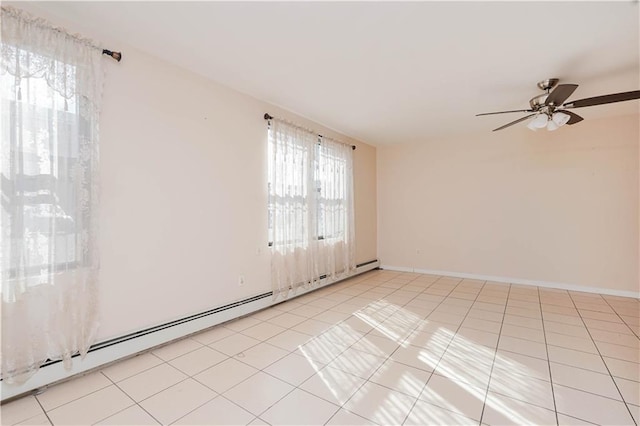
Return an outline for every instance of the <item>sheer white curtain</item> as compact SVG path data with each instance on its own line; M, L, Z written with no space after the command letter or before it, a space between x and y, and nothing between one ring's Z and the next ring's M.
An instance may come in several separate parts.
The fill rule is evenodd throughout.
M345 276L355 269L355 256L353 215L352 150L350 146L325 138L320 138L310 131L274 118L269 127L269 235L272 246L272 285L275 297L287 297L288 293L302 286L311 286L324 276L332 280Z
M319 271L332 280L339 279L347 274L355 271L355 239L353 197L353 150L351 146L323 137L317 147L315 179L317 187L318 242L319 246L318 259L320 263Z
M97 237L98 201L98 119L103 78L101 51L92 43L13 8L2 6L0 98L2 105L2 122L0 155L1 235L0 254L2 311L1 374L6 383L23 383L48 359L63 359L67 368L71 366L71 356L78 352L83 356L95 338L97 327L97 276L98 262Z

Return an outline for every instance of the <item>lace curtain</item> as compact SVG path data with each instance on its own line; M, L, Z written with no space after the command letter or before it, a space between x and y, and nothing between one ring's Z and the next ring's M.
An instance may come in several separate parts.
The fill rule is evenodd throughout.
M0 220L0 254L2 310L1 375L5 383L22 383L35 373L45 360L63 359L66 368L71 368L71 356L79 352L83 357L95 338L98 325L96 296L98 263L97 238L98 198L98 120L103 78L101 50L92 43L13 8L2 6L0 97L2 105L2 119L0 162L0 193L2 201Z
M333 281L355 271L355 239L353 209L353 158L352 147L327 138L321 138L307 130L274 118L269 127L269 236L272 247L272 285L275 297L287 297L290 290L294 291L301 286L313 286L323 275Z

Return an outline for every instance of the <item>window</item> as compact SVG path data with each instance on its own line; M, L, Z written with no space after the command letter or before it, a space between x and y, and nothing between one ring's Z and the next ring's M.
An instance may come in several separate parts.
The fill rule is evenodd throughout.
M22 383L35 373L46 359L62 359L65 368L70 369L73 355L79 353L84 356L96 337L98 324L98 262L97 239L98 209L98 123L103 80L102 51L90 40L78 37L17 9L1 5L0 65L0 105L2 109L0 139L0 264L2 307L2 345L1 376L4 383Z
M351 147L280 120L273 120L269 128L268 147L268 216L269 244L272 248L272 282L274 286L274 294L317 281L322 275L334 279L339 275L348 273L355 268L352 181L352 151Z
M315 178L317 197L317 239L340 239L345 235L347 223L345 203L347 199L347 168L346 159L335 154L331 147L321 142L316 146L315 169Z
M284 138L284 140L278 141L277 137L285 137L279 133L270 131L268 149L269 167L268 180L269 198L268 203L269 225L269 242L272 247L275 238L274 231L277 217L283 218L282 214L276 216L276 209L286 209L290 226L307 227L306 209L310 199L308 178L312 151L308 145L298 144L295 137ZM288 244L304 244L304 232L286 232L286 238L284 233L280 232L280 242ZM281 221L277 224L282 232L287 224ZM290 220L295 218L301 221L294 225Z
M10 278L16 278L18 271L16 264L21 263L25 265L22 273L31 278L30 284L41 283L35 277L73 268L86 262L83 257L87 252L79 249L80 239L88 233L88 221L83 219L82 214L87 212L78 207L79 190L91 190L90 186L82 188L80 184L91 172L90 156L82 155L83 143L90 137L88 121L80 115L79 109L81 101L77 95L66 98L49 86L44 78L21 78L17 85L9 78L3 78L0 84L0 95L3 109L2 122L2 195L3 202L2 220L12 232L14 238L22 239L25 246L23 250L8 250L6 254L9 258L3 260L14 266L8 269ZM75 80L75 67L54 63L66 70L68 79ZM20 260L10 257L21 256Z
M342 207L347 198L346 183L346 160L332 155L331 151L323 142L320 136L313 150L313 193L309 193L305 187L301 185L299 193L304 200L311 196L316 198L315 204L316 224L314 237L319 240L341 238L346 232L346 213ZM269 246L273 246L273 237L274 215L276 202L282 201L282 196L272 191L272 181L269 178L268 187L268 230ZM274 142L270 137L268 155L272 159ZM274 165L270 161L270 167ZM269 173L270 178L273 173Z

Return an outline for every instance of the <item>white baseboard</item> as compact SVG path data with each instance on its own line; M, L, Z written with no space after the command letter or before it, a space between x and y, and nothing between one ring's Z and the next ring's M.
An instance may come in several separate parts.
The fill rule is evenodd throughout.
M117 343L101 349L89 352L84 359L74 358L71 370L66 370L61 362L44 366L32 377L21 385L11 385L0 381L0 403L8 400L65 380L77 375L86 374L107 365L149 350L153 348L204 330L217 325L258 311L279 303L284 299L273 300L273 297L269 296L199 318L188 321ZM319 281L318 285L308 289L300 289L288 299L295 298L340 281L329 282L326 278ZM375 261L357 268L355 273L347 279L379 267L379 262Z
M581 292L594 293L633 298L640 299L640 292L628 291L593 287L571 284L545 281L517 278L486 275L438 270L422 269L407 267L387 265L380 265L381 269L397 271L446 276L460 278L465 278L486 281L491 281L522 285L526 285L557 289L576 291Z

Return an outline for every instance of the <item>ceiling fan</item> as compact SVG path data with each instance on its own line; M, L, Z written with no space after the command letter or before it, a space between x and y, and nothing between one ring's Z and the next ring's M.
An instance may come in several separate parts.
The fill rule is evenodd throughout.
M546 127L550 131L555 130L566 124L573 125L584 119L568 109L587 107L631 100L640 99L640 90L605 95L565 102L577 88L577 84L558 84L559 79L551 78L537 83L538 87L547 92L532 98L529 102L531 109L482 113L475 116L481 116L508 113L524 112L532 113L493 130L498 131L534 117L526 127L535 130Z

